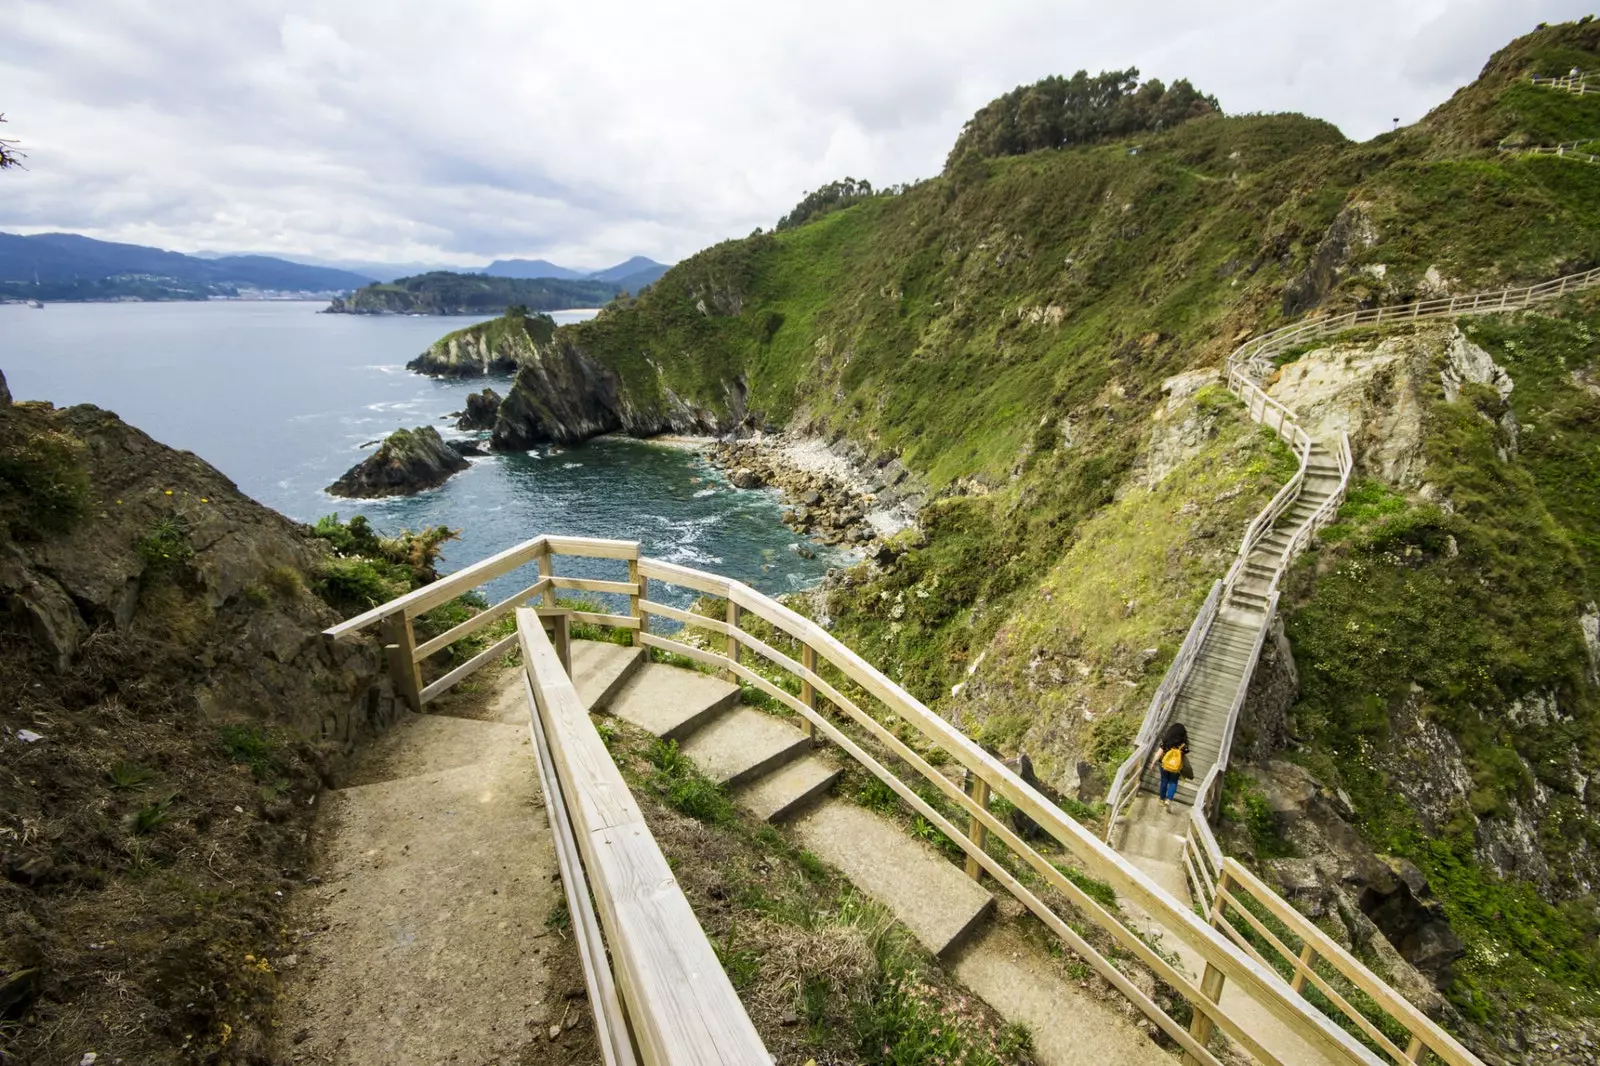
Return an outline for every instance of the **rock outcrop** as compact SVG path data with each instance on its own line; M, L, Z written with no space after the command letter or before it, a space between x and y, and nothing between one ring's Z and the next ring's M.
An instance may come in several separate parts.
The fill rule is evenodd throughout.
M170 449L99 408L0 403L0 724L0 984L5 1015L38 1021L0 1034L0 1046L18 1062L89 1061L169 1062L188 1054L269 1056L275 977L243 960L281 952L289 891L304 875L306 837L323 783L338 777L344 755L393 718L376 652L365 642L331 645L320 634L339 617L317 594L330 551L311 531L243 496L227 478L195 455Z
M8 386L4 377L3 373L0 373L0 405L9 405L12 401Z
M520 367L531 361L541 347L548 345L556 330L556 324L550 316L542 314L509 314L502 317L448 334L406 365L408 370L436 377L459 378L514 375Z
M456 423L456 428L462 430L492 430L495 425L502 400L501 396L488 387L480 392L468 395L465 406Z
M512 389L502 402L491 442L495 450L524 450L544 443L572 443L615 431L642 438L664 433L691 434L721 433L744 421L746 388L742 379L724 383L722 403L716 408L678 396L659 374L648 386L630 387L615 371L587 355L565 331L537 351L520 367Z
M420 427L410 430L395 430L373 454L354 466L326 490L332 494L347 497L371 498L398 495L411 495L441 485L453 474L471 465L460 453L445 443L434 427Z

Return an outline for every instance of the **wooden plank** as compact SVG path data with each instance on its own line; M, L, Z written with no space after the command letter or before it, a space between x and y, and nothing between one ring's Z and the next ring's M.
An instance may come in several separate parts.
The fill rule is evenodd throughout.
M735 665L739 664L741 656L740 609L738 604L730 599L726 605L726 618L727 632L726 637L727 657Z
M629 824L643 820L638 807L597 733L590 744L584 734L594 734L592 723L569 678L564 684L557 683L567 676L535 610L520 607L517 612L519 638L525 666L535 679L535 696L552 745L552 754L574 817L575 832L581 834L598 828Z
M638 560L640 547L638 541L633 541L549 535L544 538L551 552L558 554L594 558L605 558L627 560Z
M724 635L728 632L727 624L720 619L715 619L651 601L641 600L640 607L646 614L669 618L686 625L705 629Z
M625 1012L618 994L569 817L529 678L524 671L523 681L528 705L536 769L541 785L568 910L575 932L597 1039L605 1066L637 1066L637 1055L629 1035Z
M590 612L571 610L571 618L575 622L633 630L639 628L640 620L630 615L624 615L596 612Z
M1305 942L1314 946L1317 953L1411 1032L1422 1035L1429 1050L1448 1066L1483 1066L1482 1062L1425 1014L1398 993L1313 923L1275 893L1253 873L1230 857L1225 860L1223 868L1227 876L1252 898L1257 900Z
M721 597L726 595L730 583L728 579L662 561L640 558L640 573L647 578Z
M558 589L624 595L632 597L638 594L638 586L627 582L560 576L551 578L553 586Z
M517 642L516 634L512 633L498 641L490 647L423 688L420 694L420 702L425 705L457 683L473 673L491 660L507 653Z
M414 657L419 662L426 659L435 652L474 632L510 612L547 588L544 578L532 585L484 610L442 634L429 640L417 648Z
M814 674L816 667L816 651L808 644L801 644L801 669L796 676L802 676L800 700L809 709L815 712L817 705L815 686L802 675L809 673ZM804 729L808 737L815 739L815 727L810 716L803 716Z
M591 882L633 1032L646 1064L724 1064L738 1066L771 1061L716 955L585 711L569 678L562 671L536 617L518 613L520 635L542 721L546 726L558 775L568 795L576 839Z
M552 554L547 547L538 557L538 568L541 575L541 581L545 583L545 590L543 596L543 606L547 608L554 608L557 604L557 598L555 592L553 562Z
M977 814L969 815L967 835L975 848L981 851L985 846L986 828ZM973 779L972 796L974 803L981 807L988 808L990 793L988 784L980 779ZM967 875L974 880L981 880L982 867L975 856L969 855L965 867Z
M445 576L434 582L356 616L324 631L325 636L334 640L345 639L388 616L401 611L412 617L533 560L544 548L544 538L537 537L507 549L477 563Z

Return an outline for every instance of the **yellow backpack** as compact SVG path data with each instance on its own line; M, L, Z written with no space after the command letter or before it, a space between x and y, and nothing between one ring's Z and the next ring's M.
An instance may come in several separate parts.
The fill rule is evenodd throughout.
M1160 764L1163 769L1173 773L1180 772L1183 766L1183 753L1181 747L1171 747L1163 754Z

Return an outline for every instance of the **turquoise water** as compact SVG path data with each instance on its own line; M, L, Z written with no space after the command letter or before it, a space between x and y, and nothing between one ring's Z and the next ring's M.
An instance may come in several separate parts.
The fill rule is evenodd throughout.
M808 587L847 556L815 545L816 559L802 559L794 549L806 541L779 524L780 500L770 490L735 490L693 450L625 439L602 439L580 446L480 458L440 489L405 498L361 502L331 497L322 490L366 453L361 446L401 426L435 425L447 435L466 394L489 385L504 394L510 381L438 382L405 371L403 365L444 333L476 320L461 318L320 315L318 304L242 302L140 304L55 304L39 310L0 304L0 365L16 398L106 407L166 444L195 452L233 479L244 492L297 520L364 513L384 532L443 523L463 531L446 549L444 569L457 568L542 532L639 540L649 556L725 574L772 594ZM557 572L614 577L617 565L561 560ZM560 312L556 318L571 321L587 312Z

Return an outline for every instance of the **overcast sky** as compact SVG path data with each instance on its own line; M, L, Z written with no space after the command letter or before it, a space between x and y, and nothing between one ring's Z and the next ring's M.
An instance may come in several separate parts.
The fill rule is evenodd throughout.
M1050 74L1137 66L1145 77L1189 78L1230 112L1297 111L1328 119L1358 140L1417 118L1475 76L1493 50L1539 23L1583 16L1596 0L982 0L827 3L778 0L566 0L6 0L0 51L0 104L29 168L0 180L0 231L69 231L181 250L250 250L336 259L476 265L495 257L534 256L595 268L638 253L673 262L712 242L771 224L809 189L846 174L884 184L934 175L966 118L999 93Z

